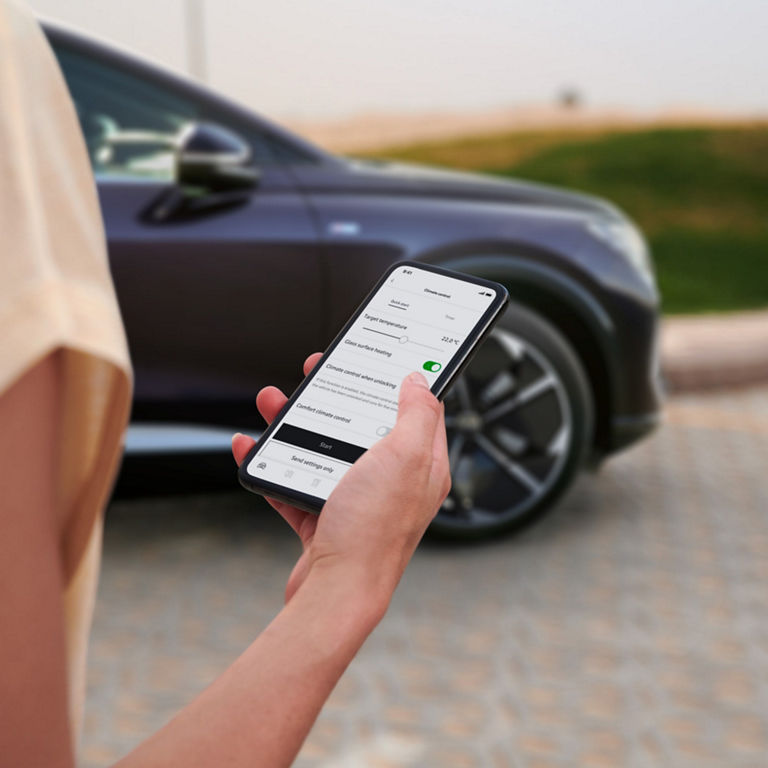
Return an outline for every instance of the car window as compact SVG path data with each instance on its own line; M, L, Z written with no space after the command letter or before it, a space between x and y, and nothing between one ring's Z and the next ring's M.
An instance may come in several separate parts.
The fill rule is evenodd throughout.
M197 118L195 105L172 92L97 59L86 56L65 47L55 51L74 102L95 174L99 176L144 179L173 180L173 146L180 131Z
M205 106L183 96L172 90L103 60L62 45L54 45L54 50L75 104L95 175L100 178L173 180L173 147L180 133L193 121L202 120L221 121L218 116L205 114ZM316 161L312 156L270 134L241 125L230 127L250 144L252 161L259 167L300 164Z
M280 163L287 165L298 165L313 164L317 163L317 158L298 147L281 140L275 136L271 136L268 140L270 145L271 152Z

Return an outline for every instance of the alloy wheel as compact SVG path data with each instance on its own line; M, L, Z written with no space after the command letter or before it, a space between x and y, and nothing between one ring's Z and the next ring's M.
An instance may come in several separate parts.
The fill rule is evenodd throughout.
M438 513L435 527L442 532L482 533L522 522L552 490L563 472L572 440L573 422L571 407L562 379L548 358L529 341L503 328L496 327L446 398L446 422L452 479L452 490Z

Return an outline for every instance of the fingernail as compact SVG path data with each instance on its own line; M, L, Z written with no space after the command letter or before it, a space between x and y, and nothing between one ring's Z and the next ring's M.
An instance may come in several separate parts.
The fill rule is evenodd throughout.
M233 434L232 439L233 441L239 437L244 436L243 433L237 432Z
M411 383L415 385L421 386L425 388L429 388L429 385L425 377L421 373L417 372L412 372L414 373L409 374L408 378Z

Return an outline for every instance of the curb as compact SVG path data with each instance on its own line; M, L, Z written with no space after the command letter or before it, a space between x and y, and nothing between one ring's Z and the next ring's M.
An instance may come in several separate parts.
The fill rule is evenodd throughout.
M663 375L667 389L670 393L707 391L746 387L768 383L768 310L692 316L675 316L663 319L661 325L661 362Z

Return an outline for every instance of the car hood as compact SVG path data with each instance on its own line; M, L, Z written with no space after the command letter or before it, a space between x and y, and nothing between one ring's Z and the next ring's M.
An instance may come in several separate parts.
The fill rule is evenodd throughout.
M388 194L475 201L498 202L552 208L590 213L612 218L621 215L614 206L599 198L546 185L515 179L502 179L480 174L444 170L420 165L395 162L341 158L339 164L332 172L324 171L304 175L302 180L307 191L364 194Z

